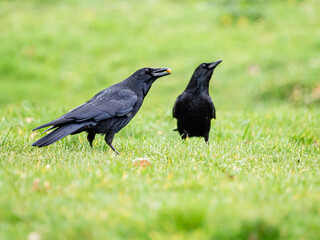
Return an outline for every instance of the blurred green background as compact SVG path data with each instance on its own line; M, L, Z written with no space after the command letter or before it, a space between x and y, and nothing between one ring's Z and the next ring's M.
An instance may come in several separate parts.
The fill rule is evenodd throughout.
M170 112L176 96L182 92L196 67L200 63L223 59L223 63L215 71L210 91L218 110L240 110L262 108L282 104L291 104L295 106L314 106L320 103L320 39L319 16L320 6L317 0L259 1L250 0L206 1L97 1L2 1L0 5L0 55L0 105L19 104L23 102L40 106L62 107L69 109L92 97L97 92L124 79L141 67L170 67L173 71L172 76L159 80L152 89L143 109L167 107Z

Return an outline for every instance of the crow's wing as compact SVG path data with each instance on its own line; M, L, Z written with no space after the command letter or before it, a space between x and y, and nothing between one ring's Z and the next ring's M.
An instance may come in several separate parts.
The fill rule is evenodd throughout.
M202 99L201 103L203 104L203 108L202 106L201 111L209 115L206 116L210 117L210 119L214 118L215 120L216 116L216 112L215 107L211 98L210 95L209 95L205 93L206 94L202 94Z
M211 118L217 119L216 118L216 112L215 107L211 99L210 99L212 103L212 113Z
M133 108L136 103L138 98L136 94L132 91L128 89L124 89L110 88L112 89L107 89L101 92L84 104L72 110L66 114L61 117L74 120L77 122L85 121L91 119L98 121L105 120L111 117L118 116L123 116L129 113Z
M185 93L183 93L179 95L176 100L173 108L173 117L175 118L179 118L184 111L185 105L183 101Z
M93 120L97 122L116 116L120 117L125 115L129 113L133 110L135 104L137 103L138 97L134 92L128 89L122 89L119 87L111 87L102 91L96 95L91 99L85 103L72 110L59 118L50 122L40 126L34 129L35 130L45 127L52 126L56 126L67 123L74 122L81 122L89 120Z
M183 93L179 95L174 105L173 110L173 117L178 119L179 118L184 118L190 115L199 115L200 113L205 114L212 119L212 118L216 118L216 113L214 105L210 96L206 94L201 97L200 99L191 94L189 94L185 92L183 92Z

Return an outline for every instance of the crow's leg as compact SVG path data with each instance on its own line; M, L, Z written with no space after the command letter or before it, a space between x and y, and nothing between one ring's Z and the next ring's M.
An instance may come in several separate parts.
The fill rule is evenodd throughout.
M205 133L204 135L205 143L209 145L209 133Z
M184 133L180 135L182 140L185 140L186 139L186 135Z
M205 138L205 143L209 145L209 137L207 136L203 137Z
M204 132L204 137L205 141L209 146L209 138L211 125L211 121L209 120L205 126L206 126Z
M180 133L182 141L183 140L190 138L189 137L189 133L185 130L183 128L183 132Z
M182 134L181 137L182 140L185 140L189 138L189 135L187 134Z
M119 155L119 152L112 146L112 142L114 137L114 134L106 134L105 137L106 144L117 154Z
M88 132L87 139L92 149L93 149L93 147L92 143L95 138L95 133L91 132Z

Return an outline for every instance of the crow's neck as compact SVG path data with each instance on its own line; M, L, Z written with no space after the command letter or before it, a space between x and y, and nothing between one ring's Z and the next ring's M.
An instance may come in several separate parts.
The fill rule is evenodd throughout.
M190 81L185 90L187 92L209 92L209 80L205 79L197 79L192 77Z
M140 96L141 95L143 95L142 86L140 85L142 85L140 81L135 78L131 76L120 83L122 86L133 91L135 93Z

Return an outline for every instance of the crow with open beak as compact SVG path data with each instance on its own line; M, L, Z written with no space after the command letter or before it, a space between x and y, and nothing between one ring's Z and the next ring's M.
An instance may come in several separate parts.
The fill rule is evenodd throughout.
M112 142L115 134L128 124L138 111L142 105L144 99L151 87L154 81L161 77L171 74L171 69L167 68L142 68L123 81L111 86L95 95L93 98L57 119L33 129L35 130L51 126L48 130L53 130L50 133L33 143L32 146L44 147L54 143L69 135L77 134L84 131L88 133L87 138L91 147L96 134L101 134L105 135L106 144L114 151L119 154L112 145Z

